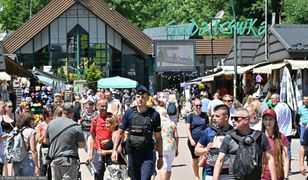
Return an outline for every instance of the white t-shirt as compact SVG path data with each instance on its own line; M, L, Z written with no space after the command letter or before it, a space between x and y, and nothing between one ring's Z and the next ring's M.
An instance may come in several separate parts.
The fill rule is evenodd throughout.
M259 120L258 123L254 124L250 123L249 125L251 129L261 131L262 129L262 120Z
M291 136L292 134L292 115L291 111L289 107L286 103L278 103L275 107L274 109L276 113L278 124L279 129L280 133L284 134L286 136Z
M219 105L223 104L224 103L220 100L218 99L214 99L210 101L208 105L208 110L211 110L211 114L214 114L214 111L213 111L216 106Z

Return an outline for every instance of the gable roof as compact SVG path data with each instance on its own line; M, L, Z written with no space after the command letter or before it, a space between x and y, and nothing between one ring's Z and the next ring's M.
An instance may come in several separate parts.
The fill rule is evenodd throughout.
M291 25L284 24L280 24L269 28L269 31L273 33L275 36L282 44L288 52L308 52L308 25L302 24L289 24Z
M244 65L253 64L253 58L258 47L260 42L261 42L261 37L249 36L239 36L238 39L237 47L237 51L238 65ZM225 58L224 66L225 65L232 65L235 63L233 62L234 56L234 47L233 45L230 51Z
M119 13L111 8L104 0L53 0L45 7L28 21L24 24L8 38L4 42L4 46L7 53L14 53L24 45L32 38L62 14L71 7L77 3L81 4L90 11L116 31L139 51L145 55L152 43L152 40Z
M275 25L269 28L268 39L268 61L273 62L280 61L284 59L302 59L308 56L308 25L294 24L293 25L279 24L280 25ZM265 61L265 36L263 36L261 41L255 53L254 58L254 64L259 63Z

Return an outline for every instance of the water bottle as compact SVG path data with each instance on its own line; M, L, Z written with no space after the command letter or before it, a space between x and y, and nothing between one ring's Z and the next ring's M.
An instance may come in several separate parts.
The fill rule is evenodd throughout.
M93 164L87 161L86 164L86 166L89 171L91 175L93 175L97 172L96 171Z
M103 161L103 158L100 150L97 151L98 155L98 161L101 162Z

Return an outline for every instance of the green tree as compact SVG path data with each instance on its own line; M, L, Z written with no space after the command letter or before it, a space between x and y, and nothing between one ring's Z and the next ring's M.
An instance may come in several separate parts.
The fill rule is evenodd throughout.
M283 22L289 24L308 24L308 11L307 0L284 0L283 5L283 10L282 14L283 18Z
M0 6L2 10L0 14L0 23L3 24L2 29L2 30L9 31L13 31L17 29L28 20L29 20L30 16L30 5L32 1L32 15L36 14L39 11L44 7L51 1L49 0L0 0Z
M97 88L97 81L103 77L103 73L99 70L95 64L94 62L93 64L91 64L89 69L87 69L85 73L87 85L90 89L96 90Z
M55 75L59 77L59 78L63 78L63 79L67 80L67 77L64 70L64 67L63 66L59 68L58 71L57 70Z

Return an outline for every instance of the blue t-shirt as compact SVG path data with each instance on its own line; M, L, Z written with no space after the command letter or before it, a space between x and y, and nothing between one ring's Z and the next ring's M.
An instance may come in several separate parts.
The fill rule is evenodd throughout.
M128 109L124 114L119 128L123 130L126 130L130 128L131 126L132 121L134 113L134 110L132 109ZM160 132L161 130L161 122L159 113L153 110L154 111L152 115L150 115L150 117L152 121L152 132ZM150 112L149 108L146 112L142 113L140 113L142 116L147 117Z
M185 121L191 125L191 132L192 138L196 141L198 141L200 136L200 135L205 128L206 130L207 125L209 122L207 114L202 112L200 115L196 115L193 111L193 113L188 114Z
M213 142L213 139L216 134L216 131L211 127L209 127L205 129L200 136L199 141L199 143L205 147L210 143ZM212 176L213 174L214 167L207 164L206 165L205 167L206 175ZM229 174L229 173L228 169L222 169L221 175L222 174ZM231 130L234 128L230 125L227 131Z
M209 99L205 98L204 98L201 100L202 104L201 111L205 113L209 112L208 111L208 105L210 101Z

